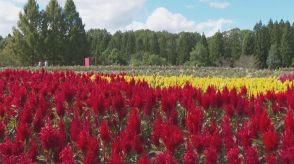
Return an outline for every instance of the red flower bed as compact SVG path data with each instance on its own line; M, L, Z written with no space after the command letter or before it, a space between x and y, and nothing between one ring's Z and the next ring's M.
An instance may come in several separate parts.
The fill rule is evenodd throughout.
M284 74L279 77L279 79L283 82L287 81L286 80L290 81L294 80L294 72L289 74Z
M277 94L270 92L249 98L244 87L243 92L237 93L235 89L218 91L211 87L204 92L187 84L184 88L176 87L162 88L152 88L145 82L126 82L123 75L106 75L113 79L109 83L99 74L94 82L90 80L91 74L76 74L72 72L48 72L42 71L36 72L7 70L0 73L0 163L24 163L59 162L68 164L81 162L86 163L136 163L143 164L156 163L160 164L171 163L182 163L186 164L201 163L290 163L294 161L294 88L289 88L286 92Z

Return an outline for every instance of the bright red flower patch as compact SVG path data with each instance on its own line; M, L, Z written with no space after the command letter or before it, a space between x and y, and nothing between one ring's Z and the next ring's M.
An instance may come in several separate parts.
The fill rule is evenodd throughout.
M246 86L239 92L234 89L230 90L225 87L221 91L209 86L205 92L188 84L183 87L153 88L145 82L126 81L123 74L97 75L95 81L90 80L92 73L82 74L71 72L57 72L13 70L0 71L0 163L63 163L67 164L78 163L137 163L142 164L159 163L183 163L187 164L202 163L286 163L294 163L294 90L293 86L286 91L281 93L269 92L255 96L248 96ZM110 81L104 78L109 77Z

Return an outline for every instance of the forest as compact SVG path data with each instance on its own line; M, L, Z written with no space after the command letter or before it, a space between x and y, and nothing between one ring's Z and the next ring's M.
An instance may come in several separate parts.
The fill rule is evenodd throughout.
M206 36L197 32L192 32L170 33L166 31L153 31L149 30L127 31L118 31L114 33L110 33L107 29L95 29L85 30L85 26L77 10L73 0L67 0L63 8L61 7L57 0L51 0L44 10L40 10L38 3L34 0L29 0L19 15L19 20L16 26L12 29L12 33L5 37L0 35L0 66L31 66L35 65L40 61L48 61L50 65L83 65L85 57L91 57L91 64L100 65L185 65L204 67L244 67L264 69L267 68L274 69L282 67L294 67L294 23L282 20L270 20L266 24L260 21L254 26L252 30L235 28L224 32L219 31L212 36Z

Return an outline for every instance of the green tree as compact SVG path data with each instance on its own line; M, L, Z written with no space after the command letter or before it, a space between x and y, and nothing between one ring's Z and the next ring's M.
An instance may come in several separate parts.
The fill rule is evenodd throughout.
M21 61L21 59L19 55L18 48L16 42L17 42L16 37L7 36L9 37L5 38L5 42L3 42L3 48L0 52L0 66L19 66L23 65Z
M255 42L254 33L250 31L251 32L247 32L244 37L243 39L242 46L242 55L252 55L254 54Z
M177 36L176 35L172 35L170 38L169 40L168 38L167 45L167 62L171 64L172 65L176 65L177 59L177 41L176 43L177 38L176 38Z
M90 46L90 54L97 57L101 56L104 51L106 50L108 45L110 41L112 36L111 35L107 30L103 29L104 30L98 29L92 29L87 32L87 34L88 42Z
M120 51L122 50L122 43L123 33L121 31L117 31L112 37L108 45L107 49L112 50L112 49L116 49Z
M293 49L291 46L291 41L290 28L288 27L286 27L283 33L281 43L280 50L282 62L281 61L281 66L285 67L289 67L291 65L294 54Z
M222 33L218 32L212 37L211 42L209 46L209 52L211 60L214 64L214 65L218 65L222 66L223 65L223 61L222 61L224 57L224 41Z
M255 32L255 48L256 66L259 68L267 68L267 59L269 51L270 45L270 36L267 28L263 26L261 22L257 23L254 28Z
M23 64L26 65L32 65L36 63L40 59L40 55L41 55L39 34L40 28L41 16L39 11L39 7L35 0L28 0L28 1L25 5L23 10L24 11L19 14L19 20L17 24L17 28L13 28L13 36L15 40L15 48L19 51L15 51L22 60Z
M65 64L69 65L73 65L82 64L85 56L89 55L89 48L86 34L82 20L79 15L79 14L76 9L76 7L73 1L74 0L67 0L65 4L64 10L65 30L65 47L66 53L64 59L65 57Z
M149 45L150 49L149 52L153 53L154 54L159 54L160 51L159 46L158 38L156 33L154 31L150 36L149 43L150 47Z
M273 43L275 44L272 44L269 52L269 55L266 61L267 64L270 69L274 69L280 67L282 61L281 60L281 56L280 56L278 48L277 43Z
M47 29L43 29L45 30L45 56L49 61L49 63L51 63L55 65L58 64L64 64L66 59L66 55L65 51L64 51L66 47L65 40L65 31L66 31L65 27L64 16L61 8L57 0L51 0L45 10L44 17Z
M180 65L181 65L188 61L190 56L190 53L192 49L196 44L197 41L200 40L200 35L196 33L195 33L184 32L180 33L178 38L177 53L177 64Z
M114 48L115 49L108 49L103 52L102 57L103 58L99 58L102 60L103 64L108 65L112 64L119 65L126 65L126 61L124 60L125 58L120 52L118 49Z
M190 62L192 65L201 66L208 66L210 64L208 51L206 47L200 42L198 42L191 52L190 55Z
M1 52L4 46L4 39L0 34L0 52Z

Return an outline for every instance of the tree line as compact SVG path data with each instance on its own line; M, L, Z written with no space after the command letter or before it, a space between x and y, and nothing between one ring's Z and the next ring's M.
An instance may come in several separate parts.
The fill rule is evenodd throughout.
M0 65L33 65L39 61L47 60L51 65L82 65L85 56L89 56L98 65L109 65L113 64L120 65L182 65L205 66L246 67L267 68L294 67L294 23L292 24L288 21L284 22L283 20L277 21L270 20L266 25L259 21L252 30L241 30L237 28L228 31L215 33L213 36L207 37L203 34L195 32L183 32L175 34L164 31L158 32L149 30L127 31L126 32L118 31L112 34L105 29L93 29L85 31L83 22L77 11L73 0L67 0L63 8L58 4L57 0L50 0L45 10L39 10L39 7L35 0L28 0L28 1L19 17L17 27L13 29L13 33L5 38L0 37Z

